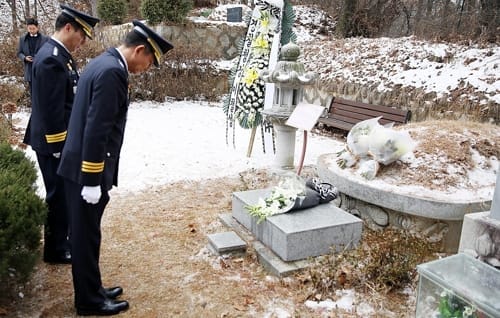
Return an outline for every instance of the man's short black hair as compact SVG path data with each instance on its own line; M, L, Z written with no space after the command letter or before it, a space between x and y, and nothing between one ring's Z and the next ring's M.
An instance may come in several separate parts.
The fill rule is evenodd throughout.
M26 25L33 25L38 26L38 21L34 18L27 18L26 21Z
M71 18L63 14L59 14L55 22L55 30L58 31L64 27L67 23L70 23L75 29L76 30L82 29L80 25Z
M146 49L146 53L151 54L153 54L154 51L152 47L147 40L142 37L134 31L130 31L126 36L123 42L126 47L134 47L140 45L145 45Z

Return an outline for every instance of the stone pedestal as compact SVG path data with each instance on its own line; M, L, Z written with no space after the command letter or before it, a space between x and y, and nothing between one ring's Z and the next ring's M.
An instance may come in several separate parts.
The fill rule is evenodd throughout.
M459 248L459 252L466 253L496 267L500 267L500 221L490 217L490 212L479 212L465 215L462 230Z
M276 133L276 156L275 163L278 168L285 169L294 169L294 161L295 147L296 133L297 129L286 125L275 124L274 126Z
M500 173L497 172L497 179L490 211L486 212L466 214L464 218L460 243L458 251L470 254L475 257L495 267L500 268Z
M490 217L492 218L500 221L500 173L498 170L497 173L497 177L495 189L493 197L490 211L491 213Z
M260 189L233 193L232 210L232 216L247 229L260 241L268 247L284 261L293 261L330 253L333 247L337 251L356 246L361 238L362 224L361 220L337 207L333 203L321 204L312 208L272 216L258 224L257 219L248 214L244 206L257 204L259 198L265 198L271 193L271 189Z

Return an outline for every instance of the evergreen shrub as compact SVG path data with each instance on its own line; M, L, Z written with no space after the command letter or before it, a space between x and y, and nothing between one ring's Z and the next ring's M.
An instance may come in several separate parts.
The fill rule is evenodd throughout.
M11 133L11 130L10 125L7 119L7 117L0 113L0 143L5 142L7 142Z
M183 22L189 12L193 7L193 0L144 0L141 4L140 10L143 17L148 20L149 23L153 24L157 24L161 22L168 22L179 23Z
M109 24L115 25L122 24L127 13L127 6L125 0L99 0L97 5L97 9L98 15L104 23Z
M37 177L34 163L27 158L22 151L13 149L10 145L4 142L0 144L0 285L4 287L14 279L21 282L30 276L39 254L39 248L41 237L41 230L47 211L47 207L41 198L36 195L36 188L35 184Z

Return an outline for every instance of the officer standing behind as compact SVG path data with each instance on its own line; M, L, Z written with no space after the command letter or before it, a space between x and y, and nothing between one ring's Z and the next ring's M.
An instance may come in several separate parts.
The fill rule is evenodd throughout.
M69 214L66 205L63 179L56 174L59 163L59 159L66 137L68 123L77 83L79 77L77 66L70 53L74 51L86 42L86 37L91 38L92 29L99 20L65 5L61 5L62 12L57 18L55 24L55 33L39 50L33 64L32 77L32 111L23 142L30 145L35 152L45 185L48 213L44 229L44 249L43 258L46 263L67 264L71 263L69 224L68 220Z
M28 18L26 21L27 32L20 37L18 46L17 55L24 65L24 79L28 84L31 93L31 76L33 59L41 46L49 39L48 37L39 32L38 23L36 19L32 18Z
M115 299L124 292L121 287L105 288L102 285L99 263L101 236L101 218L109 199L108 190L117 185L118 161L122 145L129 102L128 95L128 74L145 72L153 63L158 67L162 55L174 47L141 22L134 20L132 29L119 47L110 49L91 61L86 67L79 82L73 109L68 128L67 140L63 150L58 173L64 177L68 203L72 212L71 225L73 249L72 271L75 296L75 307L79 315L113 315L127 309L129 305L127 301Z

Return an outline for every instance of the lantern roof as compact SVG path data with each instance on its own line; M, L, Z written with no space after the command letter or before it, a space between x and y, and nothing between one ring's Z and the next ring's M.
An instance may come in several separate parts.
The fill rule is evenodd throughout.
M280 58L276 65L275 69L271 71L265 70L260 73L260 77L266 82L270 83L281 84L288 86L299 87L303 85L311 85L316 81L317 74L313 72L306 72L303 64L297 61L300 54L300 49L298 45L292 42L290 42L281 48Z

